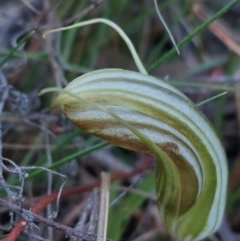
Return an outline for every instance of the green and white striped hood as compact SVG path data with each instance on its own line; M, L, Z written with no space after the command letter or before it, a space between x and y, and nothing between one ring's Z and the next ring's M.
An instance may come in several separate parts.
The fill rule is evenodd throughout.
M80 76L74 80L62 91L54 102L54 106L60 106L67 117L76 125L83 130L117 145L134 151L151 153L157 157L156 182L156 190L160 214L167 230L178 241L189 241L200 240L212 233L219 227L224 212L228 174L225 153L219 140L208 121L189 99L179 91L165 82L151 76L135 72L118 69L103 69ZM132 133L136 129L140 134ZM128 124L123 124L122 120ZM144 137L151 141L146 141Z

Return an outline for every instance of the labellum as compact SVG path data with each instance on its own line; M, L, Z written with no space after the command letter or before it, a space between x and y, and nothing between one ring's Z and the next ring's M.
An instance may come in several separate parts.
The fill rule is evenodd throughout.
M52 105L61 107L66 116L76 125L83 130L108 141L113 144L130 150L154 154L157 158L156 179L156 190L160 215L167 230L175 240L186 241L201 240L215 231L219 227L224 211L226 195L227 177L227 169L225 153L216 135L207 120L187 97L175 88L160 80L151 76L135 72L118 69L103 69L80 76L67 85L60 93Z

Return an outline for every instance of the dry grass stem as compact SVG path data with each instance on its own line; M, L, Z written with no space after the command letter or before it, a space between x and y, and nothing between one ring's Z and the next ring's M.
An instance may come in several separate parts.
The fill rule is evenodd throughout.
M217 20L208 26L210 27L208 27L213 34L217 37L234 52L240 56L240 46L237 41L239 41L236 39L236 35L226 23L221 20ZM193 6L193 10L196 15L203 21L205 21L210 18L212 17L205 6L199 3L195 3Z
M103 172L101 174L101 185L100 202L100 206L98 224L97 237L97 241L106 241L107 228L108 220L109 202L109 197L110 181L110 177L109 173Z

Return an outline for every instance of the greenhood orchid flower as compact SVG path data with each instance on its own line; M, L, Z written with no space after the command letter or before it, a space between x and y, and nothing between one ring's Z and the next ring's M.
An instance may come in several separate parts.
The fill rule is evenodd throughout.
M175 240L184 241L201 240L217 230L221 222L224 212L228 174L225 153L219 140L208 121L189 99L181 92L164 82L151 76L135 72L119 69L103 69L80 76L71 82L58 96L54 102L53 106L59 106L68 118L81 129L96 136L106 140L115 145L135 151L153 154L157 157L156 180L156 190L160 215L166 228Z

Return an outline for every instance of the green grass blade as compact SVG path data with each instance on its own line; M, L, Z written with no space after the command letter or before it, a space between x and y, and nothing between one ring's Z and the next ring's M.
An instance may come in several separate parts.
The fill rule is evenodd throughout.
M4 57L0 63L0 68L11 58L21 45L25 43L34 33L36 31L32 31L30 32L20 40L18 44L10 51L8 55Z
M46 167L52 170L56 169L61 166L71 161L76 158L78 158L88 154L94 151L102 148L110 144L107 142L102 142L100 143L95 145L88 148L75 153L64 158L60 160L55 162L50 166ZM45 171L41 170L39 170L31 172L26 180L31 180L37 177L43 173Z
M240 0L234 0L228 4L218 12L215 15L205 22L198 27L191 33L180 42L177 46L180 49L185 45L191 41L194 37L210 25L210 24L221 16L225 13L235 5L240 2ZM176 54L176 49L174 48L170 51L156 62L156 63L152 65L148 71L148 73L152 73L153 72L162 64L168 60Z

